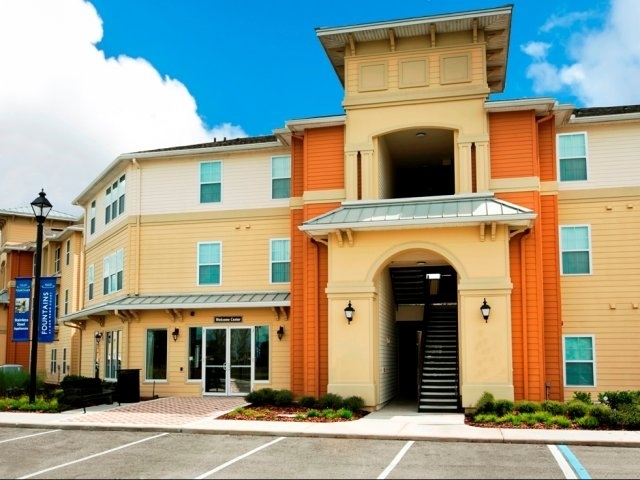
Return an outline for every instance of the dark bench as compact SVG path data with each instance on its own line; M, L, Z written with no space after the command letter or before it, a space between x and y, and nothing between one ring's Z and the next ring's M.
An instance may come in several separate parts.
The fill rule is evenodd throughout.
M103 382L100 379L85 377L80 378L76 377L68 380L64 379L61 383L63 394L63 402L72 407L82 407L85 414L87 405L88 406L114 403L115 389L103 386Z

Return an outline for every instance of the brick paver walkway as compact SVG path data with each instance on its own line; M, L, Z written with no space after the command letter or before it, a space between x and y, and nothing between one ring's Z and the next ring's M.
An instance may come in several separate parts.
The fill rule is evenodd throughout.
M215 418L237 407L247 404L243 397L169 397L118 406L110 409L96 412L91 412L68 419L67 422L80 423L103 423L149 425L180 425L202 420L209 417Z

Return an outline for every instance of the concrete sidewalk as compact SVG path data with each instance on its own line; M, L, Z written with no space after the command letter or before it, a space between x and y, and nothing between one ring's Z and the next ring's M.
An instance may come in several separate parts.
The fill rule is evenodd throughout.
M241 397L217 397L193 398L169 397L136 403L105 405L87 407L87 413L80 409L51 414L41 413L0 412L0 427L21 427L51 429L117 430L191 433L329 437L336 438L355 438L505 443L524 443L640 447L640 431L547 430L543 429L488 428L465 425L463 414L419 414L393 404L358 420L328 423L277 421L222 420L217 417L247 403Z

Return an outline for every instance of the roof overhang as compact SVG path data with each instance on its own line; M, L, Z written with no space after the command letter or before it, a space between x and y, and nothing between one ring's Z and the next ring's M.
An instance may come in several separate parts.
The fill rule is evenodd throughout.
M331 28L316 28L316 33L342 85L345 83L345 50L359 43L382 41L394 41L399 38L422 37L428 38L441 33L450 33L481 30L485 31L486 53L487 81L493 94L504 90L513 4L502 7L422 17L416 17L400 20L378 22Z
M177 294L155 295L129 295L61 317L61 321L75 321L110 315L128 316L128 312L155 310L171 310L223 308L274 308L290 306L290 291L275 291L273 292L238 292L211 294Z
M484 224L506 225L516 228L530 228L537 215L531 210L494 197L492 193L434 197L407 198L386 200L345 202L339 208L305 222L298 228L312 237L325 237L338 230L357 231L377 231L382 230L453 227L466 227Z

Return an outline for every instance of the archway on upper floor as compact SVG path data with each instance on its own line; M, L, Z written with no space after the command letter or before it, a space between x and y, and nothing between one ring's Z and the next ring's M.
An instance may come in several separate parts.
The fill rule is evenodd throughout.
M387 133L378 137L379 157L382 173L382 198L398 198L425 197L445 195L453 195L455 191L455 174L454 165L455 159L454 136L454 129L413 127L411 128Z

